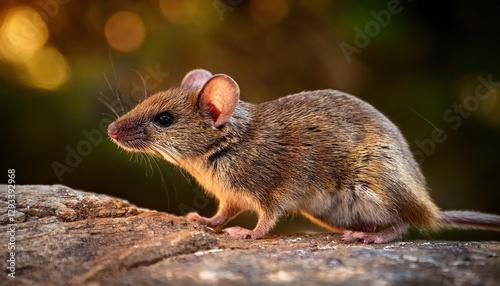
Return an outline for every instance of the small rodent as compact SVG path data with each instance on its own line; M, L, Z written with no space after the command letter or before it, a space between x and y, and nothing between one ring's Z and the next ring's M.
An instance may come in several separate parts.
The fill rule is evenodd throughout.
M436 230L443 227L482 228L500 231L500 216L469 211L440 211L428 194L424 177L399 129L385 116L369 104L351 95L335 90L321 90L298 93L267 102L255 104L239 100L240 91L236 82L229 76L222 74L213 75L204 69L190 71L184 78L180 87L159 92L147 98L107 127L109 135L119 146L129 151L156 154L190 173L207 192L219 200L218 212L209 219L190 212L187 217L204 225L219 229L242 211L256 211L259 220L253 231L236 226L223 229L232 237L259 239L269 233L280 217L287 213L300 213L315 223L331 230L343 232L341 240L345 242L386 243L395 240L412 226L422 230Z

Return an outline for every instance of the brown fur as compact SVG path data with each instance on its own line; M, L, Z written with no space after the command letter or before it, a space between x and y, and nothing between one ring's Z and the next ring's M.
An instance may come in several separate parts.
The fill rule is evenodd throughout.
M217 84L208 79L209 73L193 71L186 76L181 87L154 94L110 125L109 129L116 143L128 150L158 154L191 174L207 192L219 199L219 211L213 218L204 218L194 213L187 216L211 227L221 226L243 210L257 211L259 221L255 229L251 231L236 227L226 230L234 237L260 238L270 231L280 216L287 212L301 213L315 223L333 230L346 230L344 241L385 242L393 240L411 226L427 229L435 229L441 224L452 224L458 220L457 216L443 216L428 194L424 177L399 129L388 119L369 104L353 96L334 90L322 90L300 93L258 104L236 101L235 107L221 101L220 95L213 92L225 92L239 97L239 89L234 81L219 77ZM165 128L158 126L154 121L155 116L166 110L170 111L174 118L174 124ZM484 222L490 226L493 220L498 226L500 217L492 216ZM229 111L233 114L224 121L216 117ZM481 219L481 215L475 217L474 224L478 225Z

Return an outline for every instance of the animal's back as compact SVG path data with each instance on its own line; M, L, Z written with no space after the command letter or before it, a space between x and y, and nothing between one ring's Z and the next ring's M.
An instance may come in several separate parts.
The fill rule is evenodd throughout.
M414 225L427 226L434 224L439 212L428 196L424 178L408 147L407 143L396 126L372 106L357 98L334 90L321 90L296 94L257 105L255 114L251 114L254 124L249 133L253 137L252 145L247 146L242 142L238 161L235 174L240 177L241 187L247 188L259 197L266 198L268 204L282 206L284 211L299 211L311 219L328 226L374 232L374 227L382 228L402 220ZM246 176L241 179L241 172L246 172ZM280 198L276 202L268 198Z

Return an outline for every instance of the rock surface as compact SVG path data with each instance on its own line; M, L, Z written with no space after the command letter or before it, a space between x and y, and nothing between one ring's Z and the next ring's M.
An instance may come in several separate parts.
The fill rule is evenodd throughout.
M8 190L6 185L0 185L0 230L3 238L0 245L3 274L0 285L184 285L203 284L210 285L267 284L326 285L414 285L418 284L439 285L500 285L500 242L469 242L423 241L398 242L382 245L344 244L338 242L339 236L335 234L301 234L281 236L269 236L261 240L233 240L225 234L216 234L209 228L197 225L181 217L139 208L121 200L107 196L74 190L63 185L45 186L17 186L15 192L16 213L8 212ZM9 277L8 261L9 257L8 238L13 232L15 240L15 268L15 278Z

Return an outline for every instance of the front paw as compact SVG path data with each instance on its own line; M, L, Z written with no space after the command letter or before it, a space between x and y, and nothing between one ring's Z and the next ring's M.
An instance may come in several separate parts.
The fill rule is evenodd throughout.
M193 212L186 214L186 218L192 221L195 221L200 224L203 225L213 228L213 229L216 233L220 233L221 232L221 228L219 224L215 223L214 222L213 218L208 218L201 216L197 213Z
M207 225L206 224L207 218L201 216L197 213L195 212L191 212L186 215L186 218L192 221L195 221L201 224Z
M253 238L252 235L253 232L252 231L241 227L235 226L236 227L231 227L223 229L223 232L225 232L229 234L232 238L239 239L246 239Z

